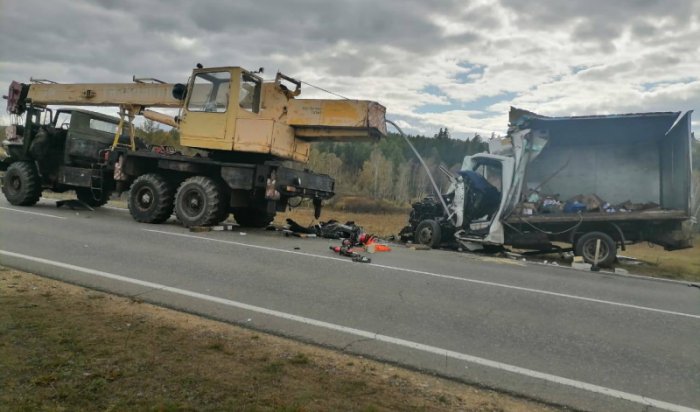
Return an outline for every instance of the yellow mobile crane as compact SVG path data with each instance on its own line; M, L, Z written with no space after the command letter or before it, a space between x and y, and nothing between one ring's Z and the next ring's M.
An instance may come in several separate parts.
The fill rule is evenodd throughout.
M240 225L259 227L266 225L296 197L312 199L318 217L322 200L333 196L334 181L331 177L288 166L285 161L307 162L310 143L323 140L364 141L377 139L386 134L385 108L377 102L354 100L297 99L302 83L279 72L274 81L265 81L255 73L238 67L203 68L199 64L186 84L169 84L152 79L148 82L134 78L134 83L114 84L60 84L44 81L27 84L13 82L6 97L13 124L7 128L3 144L9 156L0 166L4 170L3 191L9 202L16 205L34 205L45 188L55 191L75 190L79 199L91 206L100 206L106 202L111 192L129 189L129 211L136 221L160 224L174 213L185 226L211 225L223 221L231 212ZM181 146L200 150L194 157L151 150L136 139L133 121L137 115L178 128ZM56 105L119 106L119 118L79 109L51 109ZM179 115L172 117L151 108L178 108Z

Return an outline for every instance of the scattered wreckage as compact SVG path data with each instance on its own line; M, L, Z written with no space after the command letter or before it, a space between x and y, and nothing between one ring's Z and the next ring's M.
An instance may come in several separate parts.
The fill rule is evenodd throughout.
M427 198L414 204L407 226L400 233L401 239L436 247L450 243L471 251L497 249L507 246L525 250L546 252L572 250L587 262L598 266L608 266L615 261L618 247L625 251L625 245L645 241L663 246L667 251L692 247L691 182L691 113L665 112L602 116L546 117L511 107L508 137L489 141L489 152L465 157L461 170L456 175L444 169L452 184L440 198Z
M335 220L331 220L312 225L308 227L304 227L293 220L288 218L285 226L283 230L286 234L294 235L300 237L316 236L331 239L336 239L341 241L340 246L330 246L329 249L341 256L350 257L354 262L371 263L371 259L361 254L361 252L366 252L371 253L391 251L391 247L381 242L380 239L373 235L365 232L362 228L353 222L342 223Z

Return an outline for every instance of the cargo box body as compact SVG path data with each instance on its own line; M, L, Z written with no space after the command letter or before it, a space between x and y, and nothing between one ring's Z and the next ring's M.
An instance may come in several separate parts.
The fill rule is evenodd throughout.
M556 118L534 118L528 123L533 132L545 133L549 140L540 154L527 166L525 184L528 189L538 188L541 193L558 194L560 199L568 199L579 194L594 194L613 205L629 201L636 204L656 203L663 210L677 210L690 217L691 158L690 113L646 113L629 115Z

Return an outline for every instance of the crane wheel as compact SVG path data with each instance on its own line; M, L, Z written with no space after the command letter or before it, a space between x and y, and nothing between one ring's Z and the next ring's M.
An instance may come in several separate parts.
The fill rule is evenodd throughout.
M236 208L233 210L234 218L239 225L244 227L259 228L267 227L273 220L275 215L274 214L270 215L266 211L253 208Z
M211 178L203 176L194 176L185 180L178 189L175 199L175 213L178 219L185 227L198 226L206 226L215 224L221 221L224 216L223 209L228 207L221 185Z
M229 217L230 213L230 208L229 204L230 200L230 195L222 190L220 193L220 199L222 206L220 209L220 213L217 217L214 223L215 224L223 222Z
M9 165L3 178L2 191L10 204L20 206L31 206L37 203L41 196L42 190L41 181L34 163L29 161L18 161Z
M102 191L99 197L96 197L91 188L76 188L75 190L77 198L82 202L93 208L98 207L105 205L108 201L111 194L109 191Z
M132 184L129 195L128 206L130 213L137 222L158 224L166 221L172 214L174 206L174 192L171 184L163 177L157 174L145 174L137 178Z

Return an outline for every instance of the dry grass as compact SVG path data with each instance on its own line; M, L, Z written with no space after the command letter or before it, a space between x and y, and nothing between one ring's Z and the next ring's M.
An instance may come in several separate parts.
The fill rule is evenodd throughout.
M376 362L137 302L0 267L0 411L66 410L155 410L159 411L200 410L204 411L235 410L307 411L316 410L429 410L520 411L553 410L539 404L386 365Z
M626 251L621 251L620 254L636 258L641 260L647 264L641 265L624 265L624 267L635 273L649 274L656 276L677 279L681 279L695 281L700 281L700 243L700 239L696 239L694 248L668 252L659 246L650 247L646 244L640 244L628 246Z

